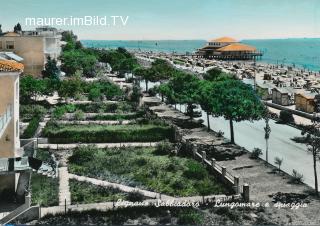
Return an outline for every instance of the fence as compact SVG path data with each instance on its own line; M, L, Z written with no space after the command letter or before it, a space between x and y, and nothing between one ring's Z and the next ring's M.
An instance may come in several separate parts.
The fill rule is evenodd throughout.
M191 146L191 149L193 153L193 155L197 160L197 158L201 160L203 164L206 164L214 173L216 175L222 180L222 182L233 188L234 192L237 194L241 193L240 192L239 176L234 176L229 172L227 171L226 167L219 165L213 157L209 161L206 157L206 153L207 152L203 151L200 153L198 152L197 147L189 142L188 146Z

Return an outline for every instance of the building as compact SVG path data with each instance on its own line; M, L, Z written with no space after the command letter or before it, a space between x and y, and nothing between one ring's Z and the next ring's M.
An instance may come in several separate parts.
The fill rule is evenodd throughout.
M20 148L19 131L19 76L23 71L23 65L15 61L9 60L0 60L0 167L1 169L6 167L2 158L12 158L21 156ZM17 178L16 174L10 174L8 175L0 175L0 195L5 196L9 192L15 192L16 186Z
M292 90L285 88L277 88L277 87L272 89L272 103L279 104L279 105L288 106L294 104L294 100L293 95L294 97L294 93Z
M297 93L295 96L295 100L296 110L304 111L305 112L310 113L314 113L315 111L315 98L316 94L308 93Z
M272 98L272 90L275 86L272 83L264 81L265 82L257 82L256 85L256 89L259 96L260 96L262 100L271 100Z
M61 50L61 32L54 28L50 27L41 27L33 31L23 31L19 33L9 32L3 34L0 38L0 51L8 51L13 52L23 58L24 72L26 74L30 74L36 76L40 76L46 62L47 57L49 56L52 58L56 59L60 56Z
M196 54L199 57L208 58L208 59L231 60L250 60L255 59L262 56L262 52L260 52L254 47L241 43L234 39L229 37L224 37L220 38L211 40L208 41L207 45L197 51Z

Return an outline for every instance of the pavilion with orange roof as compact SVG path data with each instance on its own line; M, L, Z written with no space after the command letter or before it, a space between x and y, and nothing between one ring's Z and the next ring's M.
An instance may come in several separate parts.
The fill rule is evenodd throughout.
M228 37L220 37L222 38L213 39L208 41L207 45L197 51L196 54L199 57L207 58L211 59L232 60L251 60L262 56L262 53L255 48L255 47L240 43L240 42L232 38Z

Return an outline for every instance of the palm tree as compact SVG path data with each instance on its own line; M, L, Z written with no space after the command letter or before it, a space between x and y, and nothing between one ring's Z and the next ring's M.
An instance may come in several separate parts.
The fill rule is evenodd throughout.
M269 114L267 113L265 118L265 122L266 126L264 128L265 133L266 149L266 161L268 164L268 151L269 147L268 142L270 136L271 130L270 126L269 125Z
M278 158L280 157L275 157L274 163L277 165L278 165L278 170L280 174L280 168L282 164L283 160L283 159Z

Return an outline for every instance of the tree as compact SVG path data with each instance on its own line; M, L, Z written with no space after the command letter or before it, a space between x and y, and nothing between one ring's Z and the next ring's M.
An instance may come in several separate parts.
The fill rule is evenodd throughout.
M61 69L69 76L73 75L78 70L83 70L83 73L87 76L92 76L94 75L95 67L97 60L96 56L92 54L90 54L82 50L72 50L68 51L64 51L61 56L62 66L61 64Z
M173 92L173 95L177 103L183 104L187 104L187 110L188 108L187 114L191 117L189 118L193 118L193 104L197 103L199 99L199 84L200 86L199 80L197 77L191 74L180 71L176 71L175 75L169 80L168 84L170 88Z
M306 139L307 150L312 153L313 161L314 175L315 187L316 195L319 196L318 182L317 171L317 163L320 159L320 127L319 118L316 117L313 121L313 124L304 128L302 132L302 135L304 135Z
M281 168L280 170L280 168L282 164L283 160L283 159L278 158L280 157L275 157L274 162L277 166L278 164L278 172L280 173Z
M152 76L154 75L152 70L150 68L146 68L139 67L138 69L137 67L134 71L135 76L141 77L141 78L145 80L146 91L148 91L148 83L149 81L153 81L153 80Z
M46 88L45 81L41 79L37 79L33 77L30 75L25 75L27 76L23 76L20 80L20 94L21 102L29 103L31 100L32 99L36 100L38 95L39 95L43 94L46 90Z
M168 83L164 83L160 85L157 89L158 93L162 94L161 95L166 97L166 102L170 104L173 104L175 107L176 109L177 100L177 96L176 98L174 90L170 87Z
M270 136L271 130L271 129L269 125L269 116L268 109L266 109L266 113L264 118L265 122L265 126L264 129L265 133L266 149L266 161L268 164L268 151L269 147L268 142Z
M2 29L2 25L0 23L0 36L3 32Z
M14 26L14 32L17 33L21 32L22 30L22 28L19 22L18 24Z
M47 58L47 61L45 65L45 70L42 71L43 77L52 78L50 77L57 78L58 80L60 71L57 65L57 61L54 59L52 59L49 55Z
M214 87L216 98L212 99L213 103L213 114L217 116L223 116L227 120L229 120L230 125L231 143L234 143L234 134L233 121L239 122L240 121L247 120L252 121L261 119L265 112L265 108L250 86L245 84L238 80L227 80L214 83L215 87Z
M121 60L119 66L118 70L122 73L129 73L133 71L134 69L138 67L138 63L136 58L132 58L132 57L130 58L125 58Z
M209 115L212 114L213 108L214 108L213 103L213 99L216 98L214 94L215 94L214 86L212 82L204 81L206 80L201 80L199 86L198 102L200 105L203 111L205 111L207 115L207 123L208 131L210 131L210 126Z
M77 71L75 75L68 79L66 79L62 81L58 91L59 96L65 98L73 98L83 92L83 83L81 79L81 75L82 73L81 71Z
M224 72L218 68L213 68L209 70L203 75L203 79L205 80L214 82L215 81L222 81L230 79L235 79L234 75L228 74Z
M161 59L156 59L156 60L152 62L151 67L155 74L154 78L155 78L156 81L159 81L168 79L173 76L173 75L175 72L175 70L169 62L165 60Z

